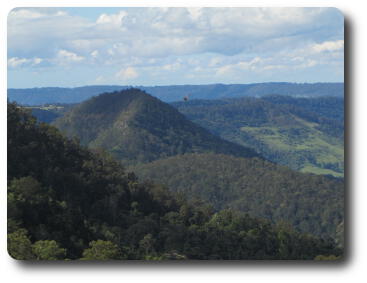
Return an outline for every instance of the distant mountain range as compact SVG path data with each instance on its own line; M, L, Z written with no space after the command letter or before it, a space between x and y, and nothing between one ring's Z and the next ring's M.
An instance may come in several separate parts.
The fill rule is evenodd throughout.
M108 151L125 164L131 164L147 162L179 154L212 152L244 157L252 157L259 156L254 150L222 139L190 121L174 107L159 100L138 89L129 89L123 91L103 94L92 98L74 107L63 116L54 121L54 125L69 137L76 137L80 139L81 144L94 148L102 148Z
M189 100L194 99L212 99L242 97L258 97L273 94L303 97L312 97L329 96L344 97L344 83L297 83L275 82L269 83L243 84L220 84L198 85L183 85L161 86L139 86L138 88L147 92L163 101L167 102L182 101L186 96ZM105 92L109 92L118 91L130 88L129 86L105 85L99 86L87 86L71 88L50 87L38 88L12 89L8 89L8 100L16 102L23 105L40 105L50 103L78 103Z

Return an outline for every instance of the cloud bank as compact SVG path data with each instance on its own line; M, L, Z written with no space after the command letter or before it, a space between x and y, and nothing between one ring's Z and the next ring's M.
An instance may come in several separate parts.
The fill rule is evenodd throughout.
M17 75L26 72L54 72L59 76L66 70L81 68L88 69L88 80L84 78L82 84L100 82L103 75L106 83L158 84L175 83L243 82L273 80L299 80L310 81L320 78L320 73L315 72L315 68L325 73L323 80L340 81L343 77L344 43L344 28L343 17L338 10L331 8L134 8L116 9L115 13L102 13L95 19L87 18L83 12L71 13L62 9L48 8L19 8L11 11L8 17L8 67L14 82ZM38 75L38 80L42 80L42 76Z

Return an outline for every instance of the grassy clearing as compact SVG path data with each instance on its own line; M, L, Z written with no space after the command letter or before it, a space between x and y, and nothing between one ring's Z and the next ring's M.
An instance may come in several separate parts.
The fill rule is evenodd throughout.
M311 173L319 175L331 175L337 177L344 177L344 173L341 173L328 169L317 167L311 164L308 164L300 170L300 172L307 173Z
M253 127L246 126L239 129L251 135L255 139L264 144L269 150L274 151L281 152L290 159L296 158L296 155L307 155L307 159L315 161L313 162L304 163L297 169L303 172L318 174L328 174L343 178L344 148L342 141L326 135L317 129L316 130L317 124L304 121L298 117L296 121L300 123L300 126L280 127L271 126Z

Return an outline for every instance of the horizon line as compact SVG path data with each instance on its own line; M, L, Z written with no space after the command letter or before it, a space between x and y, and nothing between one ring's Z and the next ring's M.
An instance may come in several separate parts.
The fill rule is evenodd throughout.
M137 85L123 84L119 85L115 84L93 84L89 85L71 86L70 87L64 86L46 86L38 87L40 86L28 87L7 87L7 90L14 89L32 89L53 88L65 88L70 89L86 87L101 87L105 86L128 87L132 88L145 87L157 87L180 86L197 86L220 85L245 85L268 84L344 84L344 81L338 82L321 82L323 81L317 82L290 82L284 81L280 82L268 81L267 82L247 83L218 83L196 84L182 84L160 85Z

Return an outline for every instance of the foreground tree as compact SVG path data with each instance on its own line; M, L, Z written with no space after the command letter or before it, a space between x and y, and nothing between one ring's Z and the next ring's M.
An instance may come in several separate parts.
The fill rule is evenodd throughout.
M32 247L32 250L37 260L59 260L64 259L64 258L66 254L66 250L62 248L60 248L56 241L52 240L42 240L35 242Z
M8 252L11 257L18 260L31 260L36 258L32 252L32 245L30 240L27 235L27 231L24 229L20 229L12 233L8 234L7 238Z
M82 260L111 260L122 259L118 248L117 245L109 241L97 240L98 241L93 241L89 243L89 248L84 251L83 254Z

